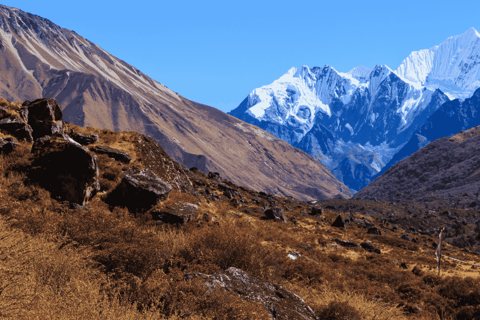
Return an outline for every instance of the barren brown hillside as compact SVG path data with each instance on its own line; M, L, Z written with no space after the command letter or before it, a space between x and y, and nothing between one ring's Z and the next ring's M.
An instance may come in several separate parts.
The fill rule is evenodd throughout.
M469 197L473 201L477 199L480 186L480 127L475 127L450 137L446 137L435 140L409 157L397 163L386 172L355 195L355 199L379 199L383 198L390 199L420 199L430 196L457 198Z
M150 78L132 66L118 59L74 32L61 28L50 21L14 8L0 6L0 95L7 99L20 102L44 97L55 98L62 106L65 120L81 126L118 130L135 131L155 138L175 160L190 167L196 167L205 172L213 171L241 185L275 194L292 196L302 199L314 199L339 196L347 197L351 196L349 189L337 180L324 165L310 156L264 131L213 108L190 101Z

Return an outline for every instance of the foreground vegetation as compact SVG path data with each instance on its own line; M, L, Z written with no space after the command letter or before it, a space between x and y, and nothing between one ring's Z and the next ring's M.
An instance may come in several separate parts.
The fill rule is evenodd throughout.
M74 209L29 180L31 164L30 143L23 143L11 154L0 157L0 312L2 318L35 319L270 319L270 315L260 303L242 300L237 294L205 286L201 277L186 281L185 274L211 274L234 266L256 277L278 284L302 297L320 319L480 319L480 281L478 269L470 269L478 257L447 245L448 254L464 261L445 260L443 275L437 275L432 238L419 234L417 243L399 239L405 230L384 225L368 214L369 202L363 213L348 212L353 222L345 229L330 227L339 211L325 208L323 215L308 215L313 205L290 198L272 197L229 184L238 193L232 202L219 188L219 181L195 170L186 172L196 187L188 192L173 191L159 207L181 202L197 204L200 212L195 219L184 225L157 224L148 214L133 215L125 208L112 206L104 202L108 194L120 181L122 172L130 166L149 167L155 170L155 164L163 159L150 159L140 136L132 132L120 133L68 125L70 131L99 134L99 144L111 146L128 152L134 158L131 165L122 164L104 155L98 155L101 190L88 205L89 210ZM264 219L263 206L273 204L285 210L288 220L285 224ZM382 253L369 252L359 247L343 248L338 245L340 239L354 242L371 241ZM363 225L366 221L377 226L384 234L368 234ZM10 105L13 113L19 105Z

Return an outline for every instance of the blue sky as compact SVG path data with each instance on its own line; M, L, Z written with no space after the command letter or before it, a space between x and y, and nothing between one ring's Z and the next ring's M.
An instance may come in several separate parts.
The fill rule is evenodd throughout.
M429 0L378 1L374 0L296 1L179 1L129 1L91 0L73 1L3 0L2 4L42 16L65 28L73 30L117 57L136 67L149 76L189 99L216 107L226 112L236 107L253 89L272 82L292 67L331 65L339 71L345 72L358 65L369 67L379 64L385 64L394 69L413 51L428 48L440 43L450 36L460 34L473 26L480 32L480 0L435 1Z

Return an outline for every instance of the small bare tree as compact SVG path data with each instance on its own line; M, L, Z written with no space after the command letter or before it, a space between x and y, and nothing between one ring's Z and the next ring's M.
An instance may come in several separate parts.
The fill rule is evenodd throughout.
M442 228L440 231L439 236L439 240L437 250L436 249L437 263L438 274L440 277L441 269L441 249L442 243L443 233L445 229L446 228Z

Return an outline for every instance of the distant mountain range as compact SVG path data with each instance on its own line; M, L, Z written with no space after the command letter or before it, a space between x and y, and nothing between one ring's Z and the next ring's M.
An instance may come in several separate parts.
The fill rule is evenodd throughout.
M157 140L171 157L190 168L195 167L205 172L214 171L237 184L278 195L293 196L299 199L320 199L338 196L350 198L351 192L343 183L339 182L323 164L310 155L290 145L271 134L226 114L214 108L190 101L144 74L136 68L115 57L73 31L64 29L44 18L9 7L0 5L0 97L20 102L46 97L56 99L62 107L65 120L78 125L122 131L136 131L150 136Z
M387 168L409 152L403 148L409 143L422 146L432 139L416 132L433 121L428 118L452 99L464 99L470 97L480 85L480 35L473 27L463 34L449 38L438 46L412 53L395 71L384 65L378 65L372 68L357 67L345 73L339 72L330 66L293 68L273 83L254 90L248 96L231 114L247 122L254 124L310 154L328 166L339 180L343 182L354 192L360 190L375 178L388 163ZM412 137L418 142L409 142Z

